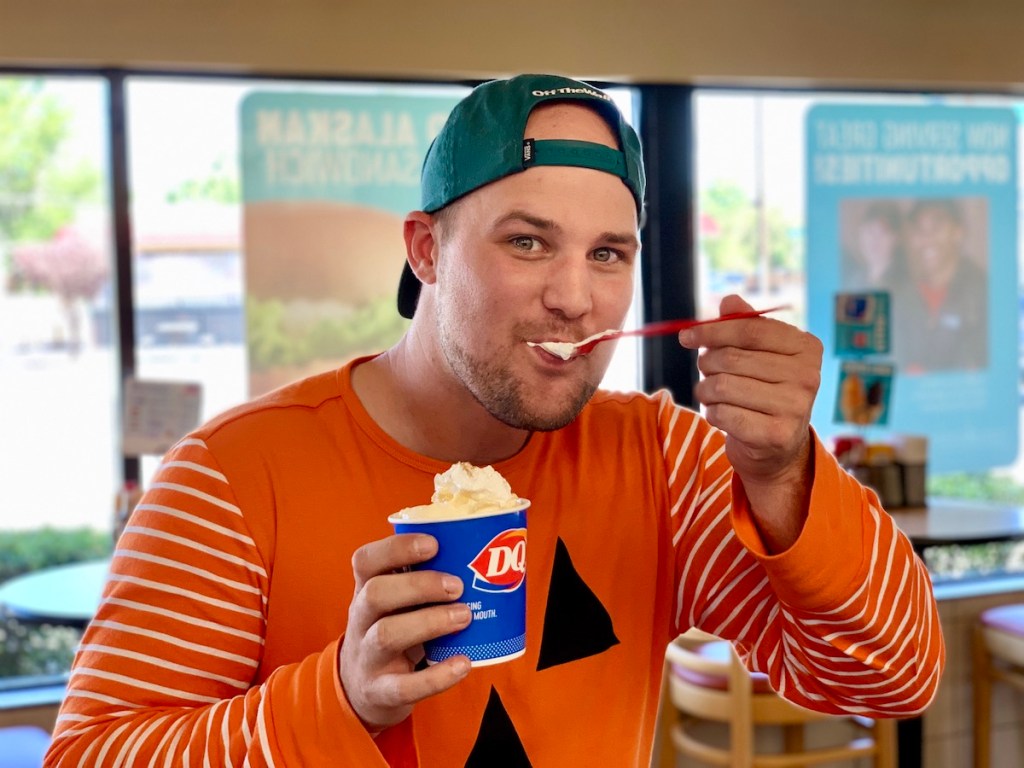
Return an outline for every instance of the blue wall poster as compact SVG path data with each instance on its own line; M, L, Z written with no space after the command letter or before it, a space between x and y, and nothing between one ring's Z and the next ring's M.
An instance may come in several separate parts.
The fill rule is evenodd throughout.
M852 425L886 425L888 421L889 404L891 400L893 365L885 363L872 363L854 360L843 360L841 365L834 417L834 422Z
M884 355L890 351L890 327L891 323L889 307L890 295L885 291L871 291L862 293L835 293L835 353L839 358L862 357L869 354Z
M930 439L929 469L933 472L982 471L1014 462L1018 448L1017 120L1013 110L988 107L900 106L834 104L814 106L807 115L807 237L808 329L822 339L826 351L820 392L812 419L820 435L829 436L848 429L836 419L834 393L838 392L843 361L832 353L836 350L835 299L838 293L883 291L890 295L890 350L862 362L894 366L886 432L867 436L878 440L891 433L924 434Z

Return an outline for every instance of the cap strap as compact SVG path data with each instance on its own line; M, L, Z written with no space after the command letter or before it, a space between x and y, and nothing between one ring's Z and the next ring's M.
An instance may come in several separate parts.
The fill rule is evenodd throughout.
M623 179L627 178L626 166L624 154L620 150L598 143L574 140L544 140L526 139L523 143L523 162L524 168L536 165L554 165L583 167L603 171L617 176Z

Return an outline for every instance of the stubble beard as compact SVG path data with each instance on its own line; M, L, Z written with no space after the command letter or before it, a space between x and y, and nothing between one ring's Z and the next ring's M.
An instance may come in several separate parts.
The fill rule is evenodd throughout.
M457 339L457 334L449 332L448 324L442 321L439 325L442 352L451 370L479 404L492 416L508 426L529 431L552 431L563 428L573 421L597 390L597 385L581 379L566 403L551 413L539 413L529 407L526 384L516 377L511 367L505 361L511 357L509 349L499 350L488 359L475 358Z

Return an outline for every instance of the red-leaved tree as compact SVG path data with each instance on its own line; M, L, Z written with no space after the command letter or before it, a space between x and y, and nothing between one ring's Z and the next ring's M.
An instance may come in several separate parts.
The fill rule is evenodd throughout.
M69 346L72 352L77 352L81 343L81 333L77 305L80 301L93 298L109 277L109 265L104 253L71 227L65 227L57 232L53 239L47 242L22 244L15 247L12 254L15 269L27 283L52 291L59 298L67 317L69 333Z

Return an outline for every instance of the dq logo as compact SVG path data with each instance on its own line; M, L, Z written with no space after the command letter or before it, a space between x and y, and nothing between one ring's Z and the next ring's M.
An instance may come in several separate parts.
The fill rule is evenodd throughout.
M473 587L484 591L495 592L510 592L515 590L524 582L526 574L526 528L517 528L503 531L494 537L476 556L468 566L474 572Z

